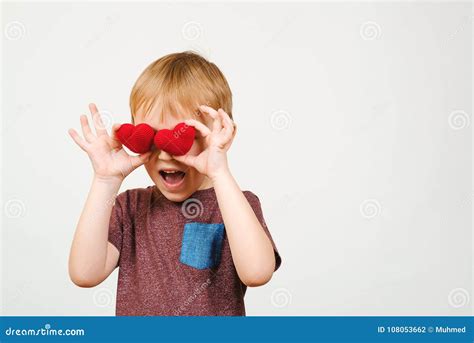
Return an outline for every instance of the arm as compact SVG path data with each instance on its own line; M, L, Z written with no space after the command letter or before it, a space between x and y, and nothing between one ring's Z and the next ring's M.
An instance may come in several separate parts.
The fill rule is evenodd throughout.
M108 231L111 212L115 198L125 177L138 167L147 161L150 153L143 154L139 156L129 156L122 147L121 143L116 139L115 132L120 125L114 125L110 137L101 120L99 112L94 104L90 104L89 106L96 133L95 136L92 132L86 116L81 116L82 137L74 130L70 128L69 133L78 146L88 154L94 170L94 176L90 190L76 229L70 251L68 268L71 280L80 287L92 287L97 285L107 278L117 265L119 257L119 252L115 246L108 242Z
M107 278L117 265L119 256L119 252L115 246L108 242L108 229L112 206L112 199L114 199L120 187L120 183L114 183L94 177L91 188L78 223L72 244L69 259L69 274L72 281L77 285L81 287L92 287L97 285Z
M256 286L263 285L271 279L276 263L272 244L261 225L253 210L231 174L227 162L227 151L231 145L236 132L235 126L228 114L221 109L217 111L207 106L200 106L201 111L212 118L212 131L203 123L193 119L184 121L185 123L196 128L205 140L207 148L196 156L188 155L180 156L173 156L173 158L189 166L196 168L199 172L208 176L214 186L219 206L225 225L234 264L241 281L248 286Z
M253 210L232 176L229 171L218 176L213 179L213 183L220 209L225 225L233 260L238 274L243 283L249 286L259 286L265 284L271 279L275 266L275 257L272 244L262 227Z

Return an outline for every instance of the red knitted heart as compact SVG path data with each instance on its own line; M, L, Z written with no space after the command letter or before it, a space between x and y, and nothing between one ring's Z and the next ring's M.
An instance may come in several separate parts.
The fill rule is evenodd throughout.
M193 144L195 135L195 128L184 123L179 123L172 130L164 129L157 132L154 138L154 143L157 148L165 151L172 155L178 156L186 154L191 148Z
M153 143L154 133L154 129L146 123L142 123L135 126L132 124L127 123L121 125L119 129L117 130L116 135L120 142L133 152L140 154L144 153L150 150Z

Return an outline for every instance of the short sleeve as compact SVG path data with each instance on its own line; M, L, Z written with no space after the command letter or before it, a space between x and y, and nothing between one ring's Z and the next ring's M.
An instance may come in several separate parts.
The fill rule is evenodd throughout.
M123 192L116 197L114 204L112 208L110 220L109 222L108 241L114 245L120 253L122 247L123 235L123 224L124 214L123 212L124 206L123 202L126 194Z
M274 250L275 258L275 271L280 267L281 263L281 256L269 231L264 218L259 199L255 194L249 191L245 191L243 192L254 212L256 216L270 240Z

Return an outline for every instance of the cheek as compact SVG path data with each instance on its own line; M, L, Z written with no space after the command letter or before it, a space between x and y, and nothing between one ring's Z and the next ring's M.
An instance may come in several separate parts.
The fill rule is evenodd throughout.
M157 169L156 167L157 163L157 159L158 155L155 151L151 156L148 162L144 163L144 166L147 171L153 173L153 172L157 173Z
M154 171L154 169L150 163L151 162L148 162L144 164L144 166L146 170L150 176L153 175Z

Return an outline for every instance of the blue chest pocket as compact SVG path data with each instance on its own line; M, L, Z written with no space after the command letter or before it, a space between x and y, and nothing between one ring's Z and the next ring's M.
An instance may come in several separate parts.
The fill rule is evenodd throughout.
M183 235L180 258L180 262L197 269L213 268L219 265L221 257L221 252L224 235L224 224L220 223L212 224L195 222L185 223Z

